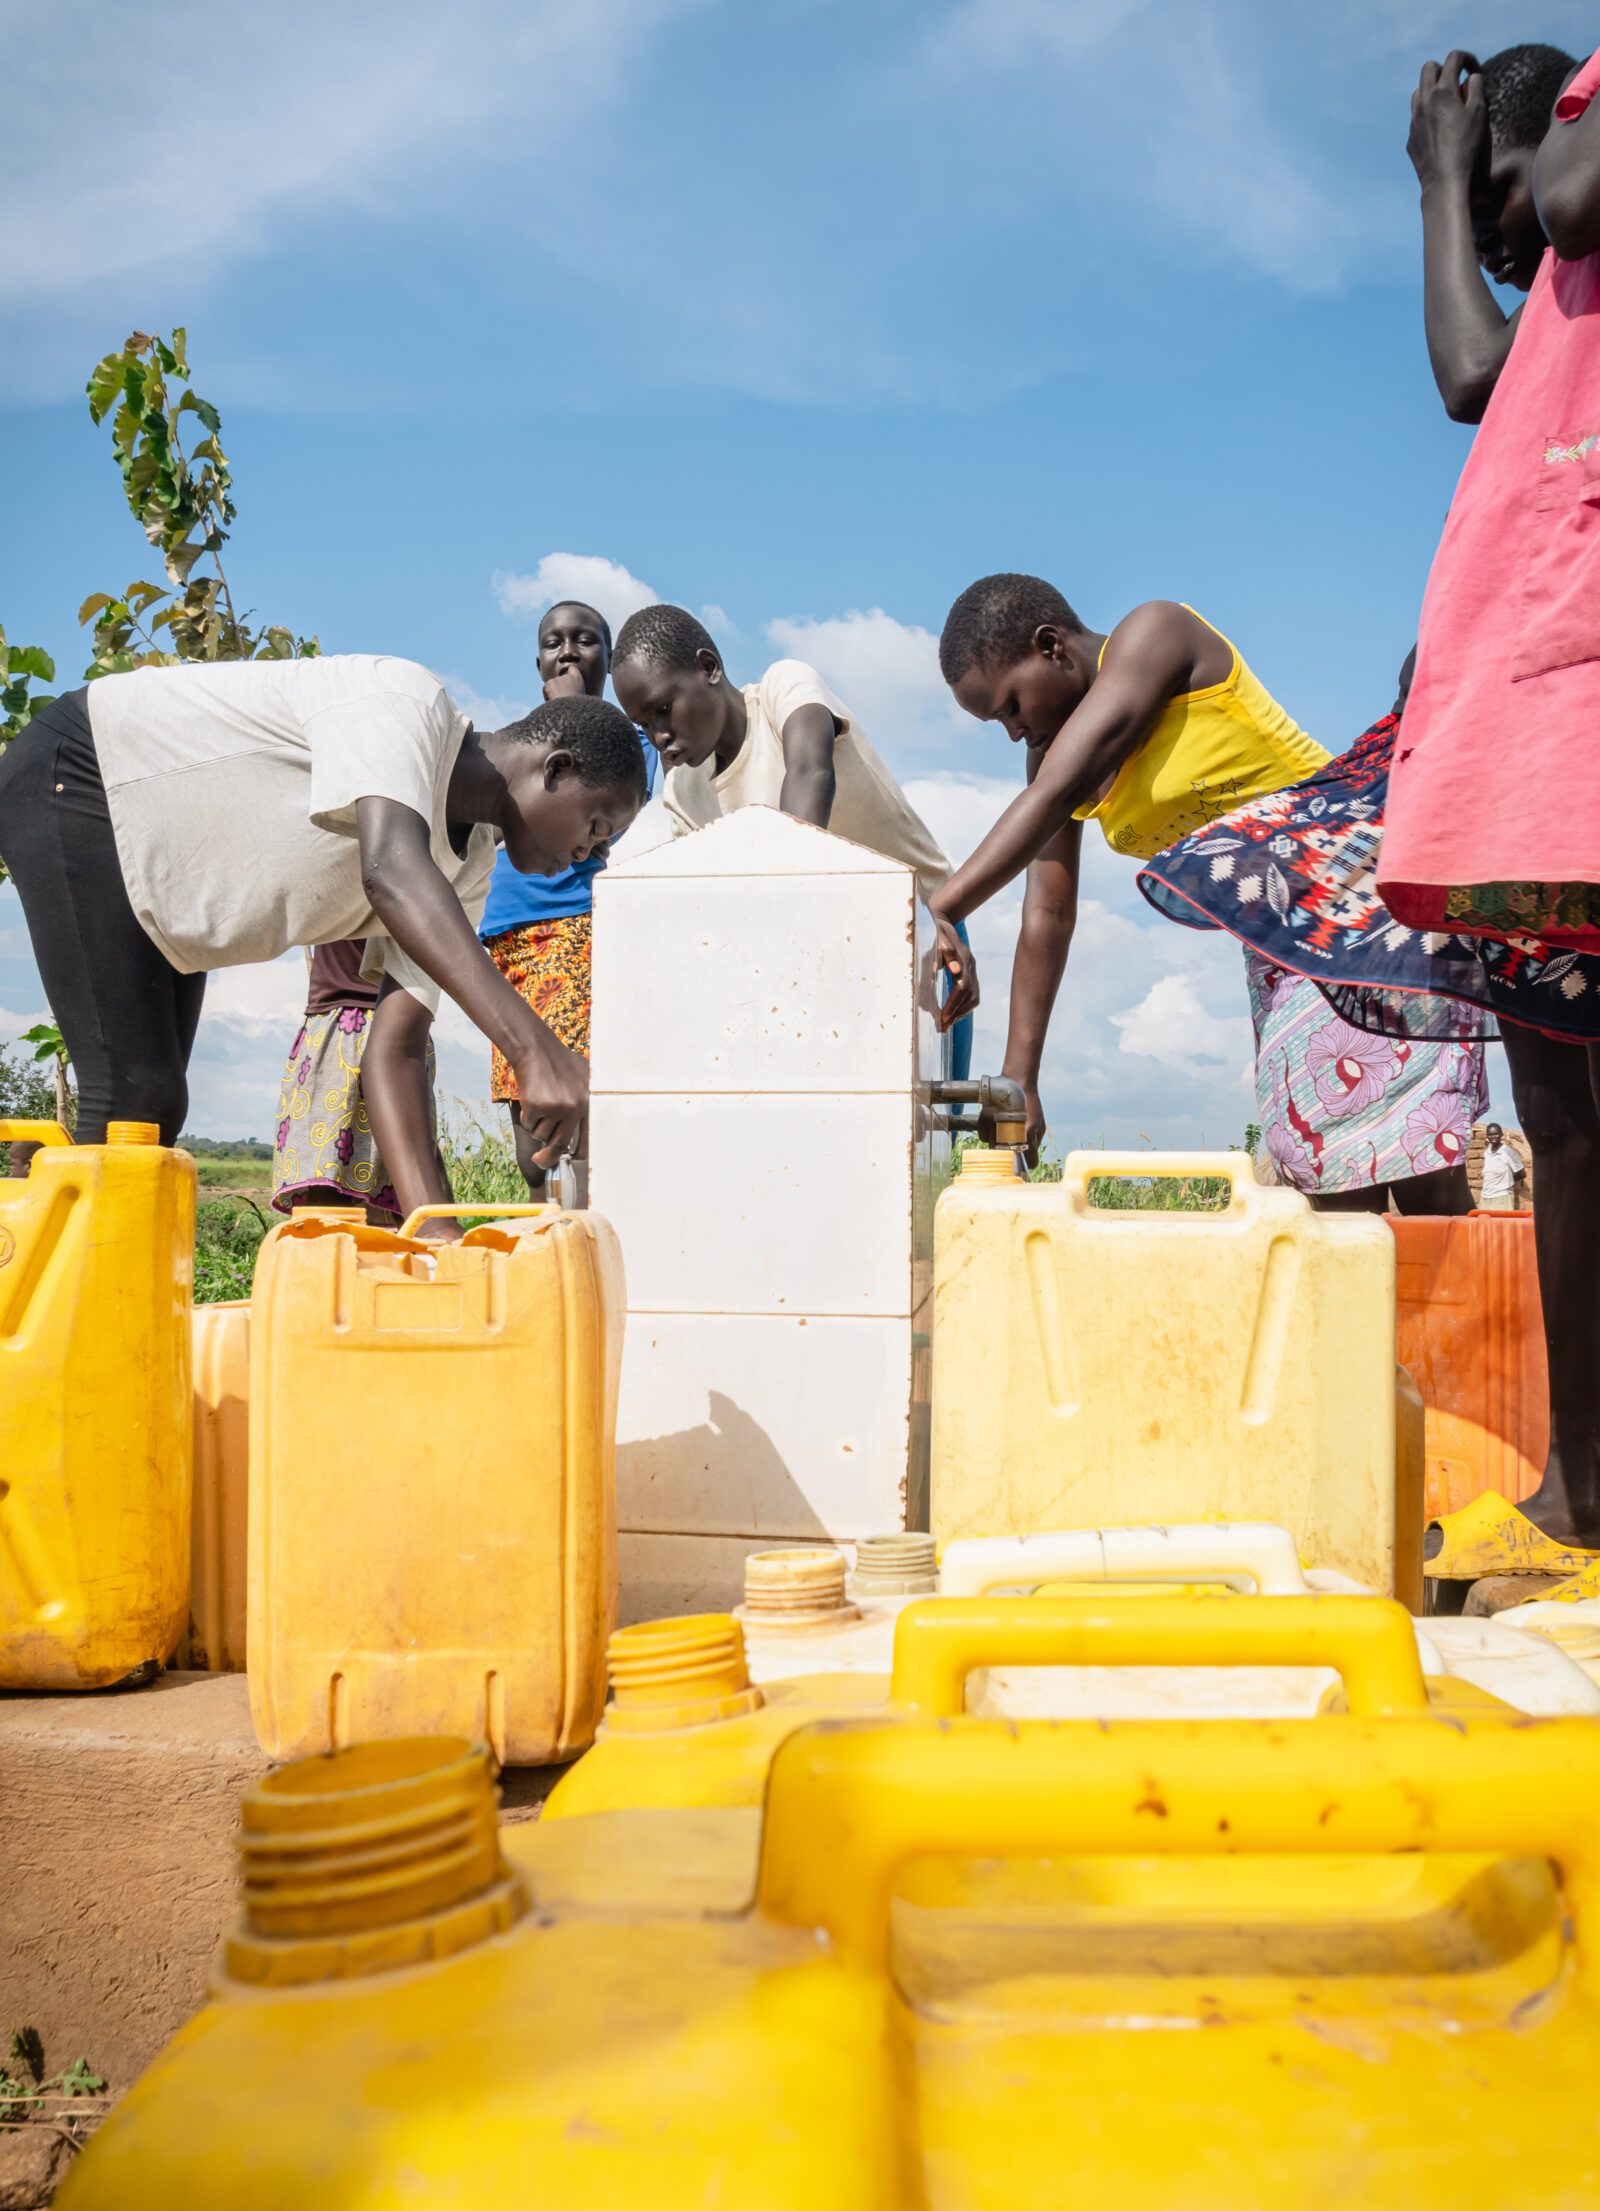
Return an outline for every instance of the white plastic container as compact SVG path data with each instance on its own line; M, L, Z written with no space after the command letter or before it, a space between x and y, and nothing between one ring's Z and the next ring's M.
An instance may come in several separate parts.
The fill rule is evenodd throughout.
M755 808L609 868L596 882L590 1143L592 1204L614 1222L627 1259L629 1306L619 1415L618 1486L623 1621L737 1603L747 1552L926 1525L932 1174L948 1139L927 1133L916 1086L941 1074L945 1048L932 1022L931 927L910 869L769 809Z

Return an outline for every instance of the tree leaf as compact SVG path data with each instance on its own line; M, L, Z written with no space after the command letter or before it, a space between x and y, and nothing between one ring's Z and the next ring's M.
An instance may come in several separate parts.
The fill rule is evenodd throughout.
M53 680L55 673L55 665L51 656L41 648L30 646L11 648L9 656L9 671L14 674L19 673L43 680Z

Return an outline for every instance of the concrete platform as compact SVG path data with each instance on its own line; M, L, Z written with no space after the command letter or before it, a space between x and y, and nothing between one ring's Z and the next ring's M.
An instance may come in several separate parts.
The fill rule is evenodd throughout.
M141 1691L71 1697L0 1694L0 2034L26 2024L39 2028L52 2069L84 2056L116 2092L130 2083L203 1999L212 1956L237 1907L233 1841L241 1788L268 1769L251 1729L244 1676L173 1672ZM505 1820L534 1819L563 1768L510 1770L502 1779Z

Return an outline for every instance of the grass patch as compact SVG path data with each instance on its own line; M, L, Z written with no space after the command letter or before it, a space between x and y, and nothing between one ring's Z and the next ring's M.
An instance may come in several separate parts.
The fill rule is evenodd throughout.
M249 1299L257 1253L273 1217L249 1198L243 1196L201 1201L197 1208L194 1295L196 1304Z

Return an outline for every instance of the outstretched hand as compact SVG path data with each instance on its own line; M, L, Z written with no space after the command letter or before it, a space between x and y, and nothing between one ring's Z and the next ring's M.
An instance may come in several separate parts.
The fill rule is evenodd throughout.
M954 923L940 915L935 915L938 965L950 976L950 989L936 1012L936 1026L940 1033L948 1032L957 1022L976 1008L980 1000L976 962L970 948L959 934Z
M1422 185L1455 182L1465 189L1488 142L1488 125L1482 78L1473 55L1455 49L1442 64L1429 60L1423 67L1412 101L1407 150Z

